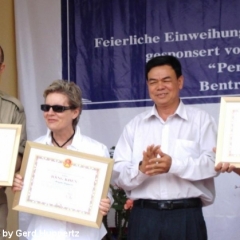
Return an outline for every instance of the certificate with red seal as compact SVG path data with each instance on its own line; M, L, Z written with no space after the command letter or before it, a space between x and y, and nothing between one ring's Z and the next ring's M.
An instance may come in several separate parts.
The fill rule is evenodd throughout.
M216 162L216 166L220 162L227 162L239 168L240 168L240 97L222 97L221 99L220 114L219 118L218 135L217 143Z
M0 124L0 186L11 186L13 182L13 180L18 154L19 145L22 126L17 124Z
M20 173L24 178L24 186L21 192L17 192L14 197L13 209L52 218L84 225L99 228L102 221L102 216L99 212L99 206L101 199L107 196L113 165L112 159L54 147L32 142L27 142L24 154L22 166Z

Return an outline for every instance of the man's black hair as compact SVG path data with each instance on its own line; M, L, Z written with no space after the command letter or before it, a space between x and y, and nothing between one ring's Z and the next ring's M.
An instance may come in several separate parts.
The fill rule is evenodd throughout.
M158 66L168 65L172 67L174 70L176 74L177 78L179 78L182 74L181 64L179 60L176 57L168 55L164 55L166 56L158 56L151 59L146 63L146 67L145 69L146 75L146 79L148 79L148 74L151 69Z

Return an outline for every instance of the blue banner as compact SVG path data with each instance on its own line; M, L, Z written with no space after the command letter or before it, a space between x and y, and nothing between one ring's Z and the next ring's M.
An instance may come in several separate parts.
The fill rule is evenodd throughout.
M154 56L167 55L177 56L182 64L185 81L181 94L183 101L189 104L196 103L210 103L219 102L220 96L227 95L240 95L240 89L240 0L201 0L184 0L180 1L170 0L76 0L62 0L62 44L63 78L76 82L82 89L85 109L97 109L123 107L129 107L148 106L153 104L148 95L145 76L145 63Z

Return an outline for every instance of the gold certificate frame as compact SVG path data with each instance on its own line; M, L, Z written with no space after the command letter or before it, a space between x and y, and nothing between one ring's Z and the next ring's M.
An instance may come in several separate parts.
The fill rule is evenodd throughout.
M217 146L216 159L215 166L220 162L226 162L231 164L240 169L240 97L222 97L221 100L220 111L218 131Z
M99 211L100 200L107 197L113 165L113 159L88 154L41 144L27 141L25 148L22 165L20 172L24 179L24 186L21 192L16 192L13 201L13 209L16 210L47 217L92 227L99 228L102 222L102 216Z
M19 145L22 126L18 124L0 124L0 177L0 186L12 186L18 154Z

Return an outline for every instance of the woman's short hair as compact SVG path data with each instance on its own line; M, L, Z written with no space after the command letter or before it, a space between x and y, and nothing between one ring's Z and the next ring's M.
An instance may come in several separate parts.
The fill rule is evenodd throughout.
M74 119L72 123L74 130L78 123L82 109L82 93L80 87L73 82L69 82L65 80L56 80L50 84L45 90L43 94L44 99L51 93L59 93L63 94L67 97L69 102L69 106L72 106L80 109L78 117Z

